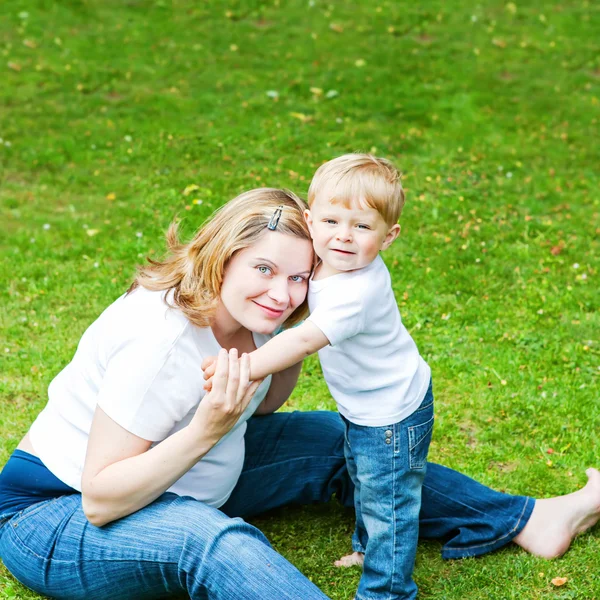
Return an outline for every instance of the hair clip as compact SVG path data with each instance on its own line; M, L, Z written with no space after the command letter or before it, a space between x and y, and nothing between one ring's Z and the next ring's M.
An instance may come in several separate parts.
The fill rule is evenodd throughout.
M283 205L279 205L281 206L278 206L270 220L267 226L268 229L272 231L276 230L278 224L281 216L282 215Z

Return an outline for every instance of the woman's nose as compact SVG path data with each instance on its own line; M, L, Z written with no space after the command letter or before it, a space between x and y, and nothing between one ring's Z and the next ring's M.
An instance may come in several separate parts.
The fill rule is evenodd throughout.
M290 296L289 292L289 288L286 277L285 281L277 279L273 280L269 290L269 296L275 301L279 304L283 304L287 306Z

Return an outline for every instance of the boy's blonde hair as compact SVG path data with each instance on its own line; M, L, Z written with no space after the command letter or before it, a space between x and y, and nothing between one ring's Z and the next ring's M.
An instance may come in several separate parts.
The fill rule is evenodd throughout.
M353 153L338 157L320 166L312 179L308 193L308 203L310 208L317 197L322 198L333 203L339 203L348 208L363 204L378 211L389 227L397 223L405 201L404 192L401 185L399 170L388 160L364 153Z
M167 233L168 254L162 261L148 260L149 264L138 267L138 273L128 293L140 286L153 291L169 290L173 292L168 297L169 303L180 309L192 323L200 327L210 326L218 305L224 273L228 263L235 253L253 245L264 235L272 233L266 228L277 209L281 205L282 211L276 228L277 232L294 236L312 242L303 214L307 206L301 199L290 191L272 188L260 188L245 192L218 209L208 221L202 225L189 243L181 243L178 238L176 222L171 224ZM293 325L304 319L307 313L306 299L285 322L286 327Z

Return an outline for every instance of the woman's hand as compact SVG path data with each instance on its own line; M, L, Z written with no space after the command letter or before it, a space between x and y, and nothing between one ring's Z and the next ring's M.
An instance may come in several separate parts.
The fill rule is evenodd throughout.
M216 362L211 364L210 379L211 389L202 400L190 424L195 431L205 439L207 435L216 442L222 438L237 422L242 414L246 409L262 380L250 382L250 363L249 356L244 353L240 359L237 349L232 349L228 352L223 349L219 352ZM206 378L207 372L205 366L208 360L204 360L203 365Z
M212 388L212 380L214 376L216 368L217 360L218 356L211 356L205 358L202 362L201 367L203 374L204 379L206 380L203 387L206 391L210 392Z

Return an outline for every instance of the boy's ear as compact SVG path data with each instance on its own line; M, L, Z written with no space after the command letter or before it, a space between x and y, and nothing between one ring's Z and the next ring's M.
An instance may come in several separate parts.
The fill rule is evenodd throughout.
M395 224L389 229L387 234L381 246L381 250L385 250L396 240L399 235L401 230L401 226L399 224Z
M304 212L304 218L310 232L312 238L313 233L312 228L313 222L311 213L309 209L305 209Z

